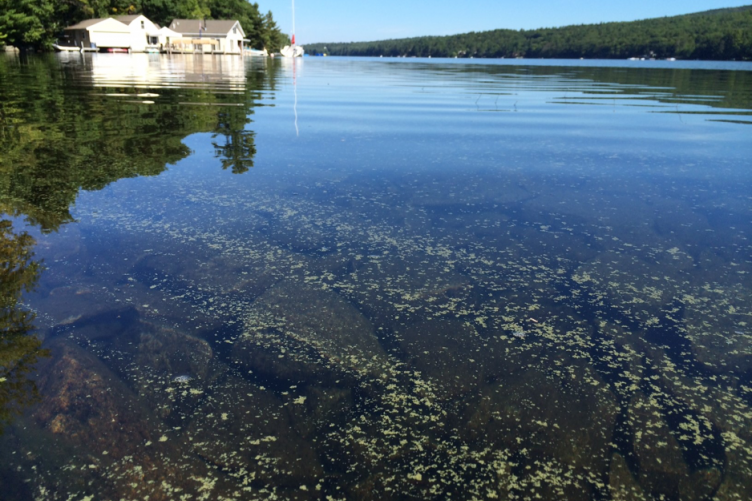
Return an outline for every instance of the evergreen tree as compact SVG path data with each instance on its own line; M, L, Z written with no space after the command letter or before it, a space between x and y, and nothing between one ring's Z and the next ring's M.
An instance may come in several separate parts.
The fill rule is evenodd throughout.
M309 52L320 52L326 49L331 55L378 56L486 57L569 58L622 58L648 56L659 58L673 57L687 59L752 59L752 6L717 10L681 16L630 22L596 24L532 30L496 30L479 33L474 32L442 37L424 37L370 42L307 44Z

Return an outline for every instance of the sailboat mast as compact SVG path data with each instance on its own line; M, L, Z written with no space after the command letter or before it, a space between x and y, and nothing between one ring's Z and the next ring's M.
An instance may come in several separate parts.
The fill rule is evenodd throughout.
M294 0L292 0L292 45L295 46L295 4Z

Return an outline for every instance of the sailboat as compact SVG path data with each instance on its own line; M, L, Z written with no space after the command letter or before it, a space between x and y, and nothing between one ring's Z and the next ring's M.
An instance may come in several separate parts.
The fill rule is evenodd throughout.
M292 32L291 45L285 46L280 50L280 54L285 57L302 57L304 53L304 47L296 45L295 40L295 5L294 0L292 0L292 10L293 28Z

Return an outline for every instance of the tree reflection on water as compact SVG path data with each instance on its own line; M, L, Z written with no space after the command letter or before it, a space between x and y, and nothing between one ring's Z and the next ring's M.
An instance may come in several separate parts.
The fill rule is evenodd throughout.
M49 356L48 350L41 348L41 339L28 334L35 329L33 323L35 315L21 306L20 302L22 293L31 291L38 281L42 267L40 262L33 259L34 255L32 249L35 243L34 239L26 232L15 233L10 220L1 220L0 225L0 304L2 308L0 315L0 435L7 423L25 407L39 400L39 394L35 382L29 379L29 373L40 358Z
M274 86L275 69L246 73L243 64L222 60L233 68L216 68L217 60L189 59L161 59L159 65L169 64L173 75L178 72L189 88L173 89L160 88L161 80L138 82L121 70L131 71L131 66L108 67L116 60L104 58L88 61L96 68L90 73L53 56L24 59L3 58L0 62L0 175L0 214L19 219L45 233L55 232L75 220L70 211L82 191L100 190L119 179L162 174L171 165L189 156L192 151L182 142L188 135L204 131L225 138L224 145L215 144L216 154L223 168L239 174L252 167L255 153L254 131L244 130L258 98L257 88ZM34 289L43 270L42 263L34 258L35 239L25 231L18 231L11 220L0 220L0 300L2 304L0 344L0 431L25 407L40 400L39 389L29 375L41 357L49 357L49 350L42 348L42 340L35 335L34 313L23 308L21 295ZM157 105L141 97L158 95L140 88L145 84L154 86L159 94ZM164 70L161 66L151 73L162 79ZM101 92L93 91L91 87L104 86ZM202 84L194 87L191 80L200 80Z

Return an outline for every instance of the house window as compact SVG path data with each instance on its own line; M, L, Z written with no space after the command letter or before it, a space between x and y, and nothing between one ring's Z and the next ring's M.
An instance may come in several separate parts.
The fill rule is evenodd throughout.
M145 22L142 20L141 19L140 26L141 24L141 29L145 29Z
M233 27L233 34L236 34L237 32L237 27Z

